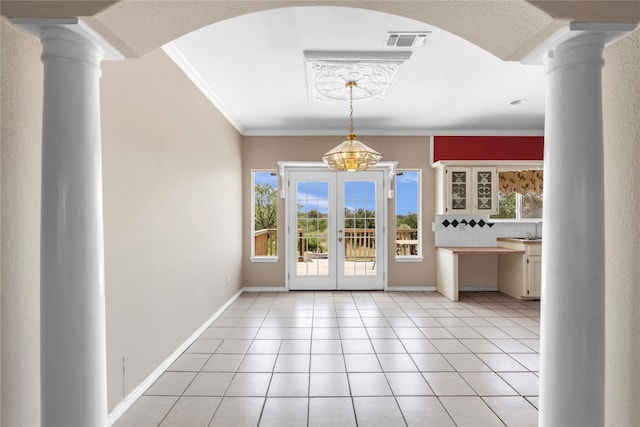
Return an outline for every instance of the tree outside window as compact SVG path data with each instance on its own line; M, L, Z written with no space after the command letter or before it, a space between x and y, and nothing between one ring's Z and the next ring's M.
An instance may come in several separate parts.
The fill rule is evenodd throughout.
M396 215L396 256L406 257L407 256L421 256L420 249L420 181L420 170L399 170L395 179L396 183L395 205Z
M278 214L277 210L278 200L277 175L272 171L253 171L253 221L254 227L253 252L253 256L277 256L277 230Z
M508 190L501 190L498 194L498 204L499 210L498 214L490 216L494 219L511 219L542 218L543 200L542 194L538 194L537 189L542 192L542 171L526 171L520 174L526 178L524 179L516 183L513 178L514 172L506 171L502 171L499 176L501 189L506 188ZM532 182L526 179L528 175L531 176L533 172L536 172L536 179L540 182ZM502 181L506 181L504 186Z

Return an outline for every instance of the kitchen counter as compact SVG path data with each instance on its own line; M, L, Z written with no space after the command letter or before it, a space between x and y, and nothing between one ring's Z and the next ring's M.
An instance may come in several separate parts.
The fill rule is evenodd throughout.
M497 255L504 254L523 254L526 252L522 250L508 248L498 247L437 247L436 249L454 254L463 255L489 255L493 254Z
M542 239L540 238L536 239L518 238L497 238L498 243L499 242L520 243L521 243L529 245L529 244L538 245L542 244Z
M436 270L437 288L438 292L453 301L458 301L459 296L458 267L458 255L494 255L507 256L511 255L522 256L525 254L525 250L518 248L496 247L436 247Z

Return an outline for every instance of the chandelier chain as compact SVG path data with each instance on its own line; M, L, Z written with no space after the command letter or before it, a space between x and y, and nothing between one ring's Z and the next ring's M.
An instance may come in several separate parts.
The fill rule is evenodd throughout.
M350 134L354 134L353 115L353 87L355 86L355 82L351 82L347 85L349 86L350 94Z
M356 140L356 135L354 134L353 113L353 88L357 86L356 81L349 81L344 84L349 90L349 108L350 132L346 141L336 147L323 155L324 162L332 169L343 171L365 171L375 166L382 156L381 154L367 146L361 142Z

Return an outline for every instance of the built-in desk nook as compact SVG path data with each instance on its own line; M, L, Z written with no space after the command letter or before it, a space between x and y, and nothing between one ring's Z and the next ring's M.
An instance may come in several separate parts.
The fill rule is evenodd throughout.
M518 256L522 257L525 253L525 249L519 249L500 247L436 247L436 263L437 270L436 277L437 291L453 301L458 301L459 285L458 276L459 255L470 255L479 256L483 255Z

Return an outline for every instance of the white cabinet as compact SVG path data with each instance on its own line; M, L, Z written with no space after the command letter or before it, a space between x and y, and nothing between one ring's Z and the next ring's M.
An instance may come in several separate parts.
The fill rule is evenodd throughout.
M541 271L542 259L540 255L529 255L526 259L527 282L525 284L525 290L527 297L534 298L539 298L541 294Z
M471 198L472 188L472 173L470 167L445 167L444 171L446 182L446 191L445 189L446 199L445 214L466 213L471 213L472 209L472 202Z
M437 214L494 214L498 212L497 171L496 167L457 166L441 165L437 172L437 189L436 206Z
M498 285L501 292L519 299L533 299L540 298L541 292L541 242L518 241L514 239L499 239L498 243L499 247L514 249L524 250L524 255L500 255L498 262Z

